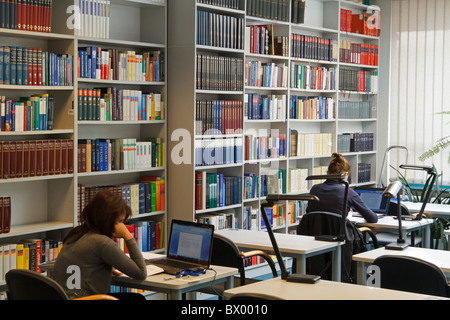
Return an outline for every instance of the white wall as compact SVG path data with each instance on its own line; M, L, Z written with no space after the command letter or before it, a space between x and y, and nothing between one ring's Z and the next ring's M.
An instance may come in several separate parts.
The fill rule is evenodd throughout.
M422 153L432 147L437 140L450 134L450 116L435 115L442 110L450 111L450 0L392 0L391 7L391 51L390 124L389 145L399 145L406 146L410 153L408 162L414 164L434 164L438 170L443 172L444 183L450 183L449 148L424 162L420 162L418 158ZM405 163L405 153L401 151L394 151L390 152L389 163L397 169L399 164ZM407 180L413 180L421 183L425 175L418 172L409 171ZM390 178L395 177L396 173L390 169Z

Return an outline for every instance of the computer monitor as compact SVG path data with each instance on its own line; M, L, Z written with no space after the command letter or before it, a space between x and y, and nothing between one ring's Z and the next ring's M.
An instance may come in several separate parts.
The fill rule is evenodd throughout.
M377 214L387 214L388 212L390 199L386 197L383 197L383 193L385 189L381 188L354 188L354 191L361 197L364 202L371 210Z

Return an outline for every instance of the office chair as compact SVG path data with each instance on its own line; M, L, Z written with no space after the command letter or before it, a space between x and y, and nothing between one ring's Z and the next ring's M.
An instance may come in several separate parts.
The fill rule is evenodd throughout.
M380 284L381 288L391 289L438 296L450 297L450 289L445 275L442 270L435 265L427 261L411 257L401 256L395 256L385 255L374 260L373 264L379 266L380 270Z
M234 277L234 287L240 286L254 282L259 280L246 278L245 274L244 259L256 256L264 258L271 270L273 278L278 276L274 261L268 254L260 250L254 250L247 252L241 252L233 241L221 235L214 234L213 243L213 249L211 259L211 264L229 267L237 268L239 272L239 277ZM216 295L223 296L224 287L223 284L213 285L213 288L210 287L199 290L201 292Z
M345 242L342 248L342 267L341 282L356 283L356 264L352 260L352 255L368 250L366 245L370 244L378 249L378 241L376 236L368 227L358 228L350 221L346 218L344 234ZM312 236L329 235L336 236L341 232L340 228L341 226L342 216L335 213L320 211L306 213L301 219L297 229L297 235L303 235ZM327 253L313 257L307 259L307 273L320 275L322 279L332 280L331 258L331 253Z
M69 298L61 286L54 280L41 274L31 270L18 269L14 269L9 271L5 274L5 278L7 287L7 296L9 300L69 300ZM117 298L104 294L98 294L79 298L73 300L118 300Z

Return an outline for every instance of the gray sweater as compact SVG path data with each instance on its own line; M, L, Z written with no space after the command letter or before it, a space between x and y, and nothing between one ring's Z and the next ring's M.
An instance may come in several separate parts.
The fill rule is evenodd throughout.
M71 299L94 294L104 294L109 292L112 275L112 267L132 278L140 280L144 280L147 274L145 261L134 238L125 242L129 252L130 258L125 254L112 239L100 234L91 233L87 233L74 243L64 244L62 249L57 258L53 274L53 278L62 286ZM75 286L76 282L73 271L68 271L68 266L78 266L81 274L80 279L80 289L72 288L68 288L67 284L71 287Z

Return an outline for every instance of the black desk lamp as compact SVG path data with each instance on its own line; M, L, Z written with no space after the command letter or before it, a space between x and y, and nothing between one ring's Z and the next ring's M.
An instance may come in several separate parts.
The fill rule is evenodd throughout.
M402 190L403 184L399 181L395 181L388 186L383 193L383 197L392 198L397 197L398 201L397 210L397 216L399 223L398 227L399 237L396 242L391 243L385 246L386 249L401 250L405 249L408 245L405 241L402 236L402 232L401 205L400 201Z
M293 274L289 274L286 268L278 246L269 220L266 212L265 208L269 207L273 207L275 201L284 200L314 201L320 201L316 196L308 194L292 194L288 195L282 194L270 194L265 197L267 202L261 204L261 213L264 221L276 256L280 267L281 273L281 279L291 282L313 283L320 279L320 276L313 275Z
M347 207L348 197L349 183L345 178L345 174L334 174L332 175L328 174L326 175L316 175L308 176L305 180L313 180L330 179L334 179L341 180L341 182L345 184L345 189L343 209L342 215L341 222L340 230L337 236L329 235L321 235L315 236L316 241L317 240L333 242L338 241L345 241L345 223L347 216Z
M415 165L403 164L398 167L404 169L419 170L426 171L432 178L429 185L424 199L423 200L422 206L418 214L415 218L414 220L421 220L426 206L431 196L431 194L435 181L437 174L434 167L432 166L423 166Z

